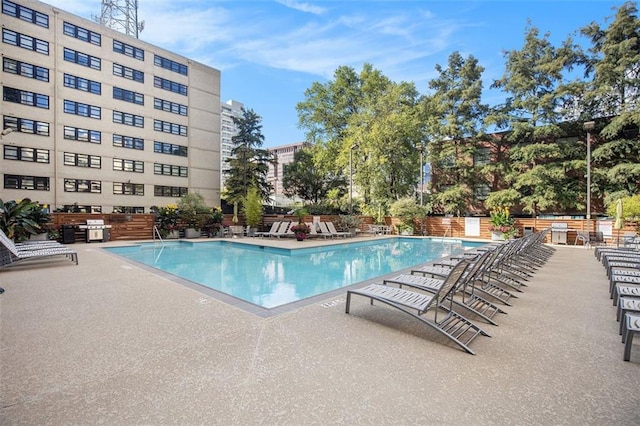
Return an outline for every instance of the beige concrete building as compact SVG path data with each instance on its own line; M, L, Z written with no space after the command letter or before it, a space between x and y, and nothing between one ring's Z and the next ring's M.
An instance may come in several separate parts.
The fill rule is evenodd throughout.
M267 178L272 185L274 189L273 201L275 206L288 206L294 204L297 200L288 198L284 194L283 182L284 170L288 164L293 162L295 153L305 147L307 143L301 142L300 143L288 144L270 148L268 149L275 160L275 164L271 164L268 171Z
M28 198L51 206L52 210L76 204L84 211L101 212L149 212L150 207L171 204L188 192L200 192L211 206L220 206L220 71L37 1L2 0L2 28L1 52L3 64L1 79L3 94L0 110L2 119L1 198L5 200Z
M225 182L225 177L224 172L230 169L230 164L226 161L233 157L232 152L234 145L232 138L238 134L238 128L233 119L236 118L242 118L242 113L243 103L233 100L229 100L221 104L221 132L220 136L221 144L221 173L220 188L224 188Z

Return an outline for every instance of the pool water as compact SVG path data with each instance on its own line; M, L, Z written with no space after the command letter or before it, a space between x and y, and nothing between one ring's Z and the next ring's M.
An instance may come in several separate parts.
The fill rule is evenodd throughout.
M243 244L225 240L206 242L170 242L163 246L152 243L144 243L140 245L106 248L108 251L257 305L269 309L327 292L433 260L479 246L484 243L444 240L403 238L339 244L294 250Z

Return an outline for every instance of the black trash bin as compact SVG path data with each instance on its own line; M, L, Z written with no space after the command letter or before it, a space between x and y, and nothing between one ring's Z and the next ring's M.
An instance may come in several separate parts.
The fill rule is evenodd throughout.
M76 225L75 225L65 224L67 225L62 225L62 233L61 231L62 239L62 243L65 244L71 244L75 243L75 237Z

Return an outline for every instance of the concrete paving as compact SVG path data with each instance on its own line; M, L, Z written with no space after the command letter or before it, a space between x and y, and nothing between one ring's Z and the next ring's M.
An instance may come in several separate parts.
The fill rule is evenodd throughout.
M591 249L560 247L498 321L499 326L484 325L493 337L479 337L470 344L478 355L469 355L411 319L381 304L371 306L365 298L354 297L350 316L344 313L345 290L272 316L262 317L101 250L105 244L74 244L80 259L79 267L66 260L25 263L0 272L0 327L0 425L57 425L80 424L147 425L299 425L328 424L619 425L640 425L640 341L634 344L630 363L622 361L623 349L603 267L595 260Z

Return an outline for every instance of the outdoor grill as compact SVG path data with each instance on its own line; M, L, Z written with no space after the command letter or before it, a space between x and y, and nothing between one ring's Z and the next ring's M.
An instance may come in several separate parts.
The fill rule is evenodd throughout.
M111 227L111 225L105 225L103 219L96 219L92 220L87 220L85 225L80 225L79 228L86 230L86 242L88 243L94 241L104 242L109 240L109 230Z
M551 228L551 242L555 244L567 244L568 223L556 222L558 223L552 223Z

